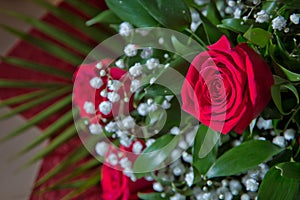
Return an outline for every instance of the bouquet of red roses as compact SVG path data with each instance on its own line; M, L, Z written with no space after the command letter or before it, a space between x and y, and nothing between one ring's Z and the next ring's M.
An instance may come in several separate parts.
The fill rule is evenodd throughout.
M174 200L195 199L199 200L220 199L230 200L235 199L247 200L254 199L298 199L300 194L300 104L299 100L300 62L299 27L300 17L300 5L298 1L226 0L163 0L139 0L135 1L113 0L106 0L107 9L85 23L89 26L108 24L115 34L105 39L89 52L73 76L73 111L76 129L84 146L102 166L101 171L102 199L169 199Z

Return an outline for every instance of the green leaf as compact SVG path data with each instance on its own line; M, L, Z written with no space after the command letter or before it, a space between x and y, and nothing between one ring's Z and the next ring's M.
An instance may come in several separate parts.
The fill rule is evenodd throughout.
M51 141L52 142L48 144L47 147L46 147L36 154L33 158L28 161L25 165L26 166L30 165L41 159L45 156L50 153L54 150L60 145L78 133L77 132L75 125L71 125L71 126L61 133Z
M61 172L68 167L72 165L82 159L89 155L89 153L86 148L82 145L74 149L74 151L73 151L66 156L66 158L59 163L53 168L44 175L39 179L37 181L35 184L35 187L37 187L46 182L50 179L56 175L60 172Z
M36 138L29 144L19 152L18 151L17 156L19 156L27 152L35 147L47 139L54 134L59 130L73 121L73 113L71 109L70 111L69 111L61 117L59 118L41 134Z
M300 74L293 72L287 69L278 63L274 60L279 68L281 69L286 76L289 81L294 82L299 82L300 80Z
M265 176L262 182L258 192L258 199L262 199L283 200L295 200L299 198L299 194L300 184L299 180L297 180L281 176L281 170L277 169L276 170L276 166L273 166L268 172Z
M28 34L22 31L20 31L14 28L4 25L0 25L0 29L1 28L6 31L36 46L57 57L69 63L71 63L75 65L80 65L83 60L84 59L79 56L74 54L71 50L67 49L45 39L38 38L34 36Z
M152 1L146 0L139 0L140 3L149 14L161 24L166 27L169 28L178 30L182 30L187 27L188 27L191 21L191 18L188 6L186 5L184 1L180 0L150 0Z
M272 98L276 106L281 113L285 115L289 114L294 110L286 111L284 110L282 102L281 92L284 91L291 91L294 95L296 99L298 105L299 103L299 95L297 90L294 85L293 85L290 83L285 83L283 84L277 85L273 85L271 88L271 92Z
M50 187L46 189L49 190L50 190L58 188L61 184L71 180L74 178L84 174L89 170L95 168L95 167L100 165L100 162L96 159L90 159L92 160L83 163L83 164L76 166L76 169L72 170L69 174L65 176L53 184L49 186Z
M46 90L37 90L39 91L28 92L28 93L16 96L3 100L0 101L0 108L7 106L13 105L15 104L22 103L26 101L30 100L34 98L39 97L49 92Z
M7 141L7 140L17 136L28 129L45 119L58 111L64 108L71 103L72 99L70 94L69 96L68 96L54 104L50 106L46 109L42 111L38 114L31 118L28 122L23 125L19 126L17 129L5 136L6 137L1 138L0 142L2 142Z
M152 199L159 200L163 200L168 198L162 198L161 193L138 193L138 197L141 199L146 200L154 200Z
M249 29L250 25L246 24L242 24L245 22L242 19L230 18L226 19L224 19L222 20L222 24L217 25L218 28L221 28L230 30L237 33L243 33L245 32Z
M221 24L220 23L222 18L218 9L217 10L216 2L213 0L214 1L210 1L209 5L208 3L207 11L207 15L206 15L208 20L209 20L215 25Z
M70 200L86 191L96 185L99 184L100 180L100 175L97 175L100 173L95 173L85 180L84 184L83 184L78 188L77 189L70 192L62 198L60 199L63 200Z
M18 13L19 12L10 11L6 11L4 12L19 19L27 23L36 28L48 36L49 36L62 43L79 52L85 55L87 54L92 50L92 46L85 43L78 38L75 37L71 34L63 30L58 29L57 27L51 24L41 20L26 16L26 15Z
M47 94L28 102L21 105L12 109L11 111L2 115L0 115L0 120L6 119L15 115L19 113L23 112L41 104L50 100L58 97L64 94L72 92L71 91L71 87L64 87L64 88L56 90L49 90Z
M243 143L242 144L231 149L218 158L208 171L207 174L208 178L218 177L223 176L229 176L238 174L246 171L250 169L255 167L261 163L266 161L283 150L277 146L268 141L255 140L251 140Z
M39 89L44 88L48 88L46 89L57 87L55 88L61 87L67 85L67 83L57 82L43 82L39 81L15 80L4 79L0 79L0 87L3 88L35 88Z
M199 127L195 138L193 150L193 164L196 169L201 173L199 174L206 174L206 173L211 166L215 161L218 148L218 141L220 137L220 133L217 132L212 130L206 126L202 124Z
M111 36L104 27L100 29L96 27L90 27L86 26L85 21L83 18L63 8L55 6L48 2L44 0L31 0L35 3L41 6L51 13L52 14L68 24L69 25L83 33L87 35L96 41L102 41L110 36Z
M204 26L204 29L206 33L207 38L210 44L212 44L218 41L224 33L219 30L221 29L219 29L203 15L200 12L199 14Z
M158 25L158 24L153 18L144 8L140 3L139 1L127 1L121 0L123 1L117 0L105 0L106 3L109 8L119 17L124 21L126 21L138 27L154 27Z
M244 34L243 36L247 39L254 44L255 44L263 48L264 47L267 45L272 36L272 34L271 33L260 28L249 28Z
M280 175L284 177L294 179L298 181L300 181L300 163L294 162L288 162L284 163L281 163L275 166L276 169L280 170Z
M136 160L133 167L133 171L136 172L148 172L156 170L164 161L170 154L177 144L180 136L173 136L169 134L168 134L159 138L150 146L146 148L143 152Z
M27 69L36 71L41 72L46 74L50 74L51 76L55 76L63 78L67 78L69 81L72 77L74 75L70 72L58 69L54 67L41 64L31 61L16 57L4 57L0 60L8 64L10 64Z
M86 14L88 16L92 16L98 13L101 8L95 6L91 3L87 1L83 0L75 0L77 1L71 0L65 0L65 2L66 2L72 6L81 10L79 11L82 12Z
M99 14L86 22L86 25L89 26L90 26L97 23L114 24L118 24L122 22L123 21L110 10L106 10L104 11L103 11Z

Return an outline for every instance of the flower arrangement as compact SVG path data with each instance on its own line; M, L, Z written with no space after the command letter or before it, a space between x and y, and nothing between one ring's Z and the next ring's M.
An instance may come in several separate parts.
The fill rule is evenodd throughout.
M107 9L85 23L89 26L108 24L115 34L104 40L88 54L73 76L73 109L75 125L84 146L98 163L103 164L101 170L102 199L169 199L174 200L195 199L199 200L220 199L230 200L235 199L247 200L254 199L297 199L300 194L300 114L299 89L300 73L299 36L300 5L298 1L226 0L170 0L134 1L106 0Z

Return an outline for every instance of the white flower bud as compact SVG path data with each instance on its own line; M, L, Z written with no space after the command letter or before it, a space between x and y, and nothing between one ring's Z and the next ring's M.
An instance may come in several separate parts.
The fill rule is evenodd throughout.
M295 138L295 133L297 132L293 129L287 129L284 133L284 138L287 140L291 140Z
M281 30L285 28L286 24L287 21L283 18L285 17L279 16L276 17L276 18L272 20L272 25L273 29Z
M129 73L129 74L134 77L140 76L142 74L142 70L143 68L141 64L139 63L135 63L135 65L131 67L130 66Z
M91 79L90 82L90 86L96 89L99 89L103 84L103 82L101 78L95 77Z
M86 113L90 114L94 114L95 112L95 105L91 102L86 101L84 104L83 109L84 109Z
M120 24L119 29L119 34L122 36L126 36L126 37L130 35L133 31L133 28L131 24L127 22L124 22Z
M299 22L300 14L296 14L294 12L291 16L290 14L290 21L295 24L299 24Z
M137 54L137 50L136 45L132 44L128 44L124 49L124 52L126 56L131 57L135 56Z
M108 149L109 145L106 143L102 141L103 142L98 142L95 146L95 150L97 154L103 157L103 155L104 157Z
M97 124L91 124L89 127L89 132L90 130L91 134L101 134L103 132L102 127L101 125Z
M146 65L149 70L152 70L158 67L160 63L158 59L152 58L150 60L149 58L146 62Z
M163 187L159 182L155 182L154 184L153 182L153 189L158 192L162 192L163 191Z
M107 85L109 90L115 91L119 90L122 85L122 83L120 81L116 80L109 80Z
M185 175L185 180L188 186L191 187L193 183L194 179L194 173L192 172L190 172Z
M107 158L106 161L112 165L113 165L113 166L118 164L118 158L116 154L111 153Z
M141 105L140 103L137 109L137 110L139 114L139 115L144 116L146 116L148 113L148 104L144 103L141 103Z
M173 127L170 131L171 134L174 135L179 135L180 133L180 129L177 127Z
M267 130L273 128L272 124L272 120L265 120L261 117L260 117L257 122L257 126L260 130L261 129Z
M99 110L102 114L107 115L111 112L112 108L112 106L111 102L107 101L104 101L100 103L99 106Z
M275 136L277 137L273 138L272 142L277 145L281 147L285 147L286 146L286 142L284 137L282 136Z
M247 180L246 181L246 189L247 191L256 192L258 189L259 184L255 179L251 178Z
M120 95L118 93L114 92L108 92L107 96L108 100L112 102L113 103L118 102L120 99Z
M122 124L125 129L130 129L134 128L136 123L135 122L134 118L130 117L132 116L128 116L126 117L122 120Z
M141 153L143 149L143 144L142 146L141 142L137 141L133 144L132 151L133 153L137 154Z
M116 61L115 64L117 67L122 69L125 68L124 60L122 59L120 59Z

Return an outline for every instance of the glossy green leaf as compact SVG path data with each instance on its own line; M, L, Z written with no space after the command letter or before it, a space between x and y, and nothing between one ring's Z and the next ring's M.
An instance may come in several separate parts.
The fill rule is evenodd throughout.
M177 144L180 136L173 136L169 134L168 134L159 138L150 146L144 150L142 154L139 155L134 164L133 169L134 172L148 172L156 170L164 161L170 154Z
M281 170L277 169L276 170L276 166L273 166L268 172L265 176L262 182L258 192L258 199L262 199L283 200L297 200L299 196L300 192L300 181L282 176L281 175Z
M206 33L207 38L210 44L212 44L218 41L224 33L220 31L220 29L207 19L205 16L200 13L199 14L204 26L204 29Z
M275 166L276 169L280 170L280 175L284 177L294 179L298 181L300 181L300 163L294 162L288 162L284 163L281 163Z
M268 141L255 140L251 140L243 143L240 145L233 148L221 155L211 167L207 173L208 178L218 177L223 176L229 176L238 174L246 171L257 166L258 165L268 160L273 156L284 150Z
M268 43L272 36L272 34L271 33L260 28L250 28L245 32L243 36L247 39L254 44L255 44L261 47L265 47Z
M146 0L138 0L140 3L149 14L157 21L164 26L168 28L180 30L182 30L187 27L188 27L191 21L191 18L189 9L185 2L181 0L150 0L152 1Z
M297 104L299 104L299 95L297 90L295 86L290 83L285 83L283 84L277 85L273 85L271 88L271 94L274 102L279 111L283 114L286 115L292 112L292 110L288 111L286 111L283 109L282 100L282 96L281 92L284 91L291 91L294 95L296 99Z
M158 25L158 23L145 9L140 3L139 1L131 1L109 0L105 0L108 7L119 17L124 21L126 21L138 27L153 27Z
M103 11L96 16L86 22L86 25L89 26L90 26L97 23L118 24L122 22L122 20L114 13L110 10L106 10L104 11Z
M220 133L217 132L212 130L206 126L202 124L199 127L195 138L193 150L193 164L196 169L201 173L199 174L206 174L206 173L213 163L215 162L218 148L218 142L220 137Z
M218 28L221 28L230 30L237 33L243 33L245 32L249 29L250 25L246 24L242 24L245 22L242 19L230 18L226 19L224 19L222 20L222 24L217 25Z
M208 4L207 9L207 16L206 14L207 19L211 21L214 25L216 25L220 24L222 18L218 9L217 8L215 0L213 0Z

